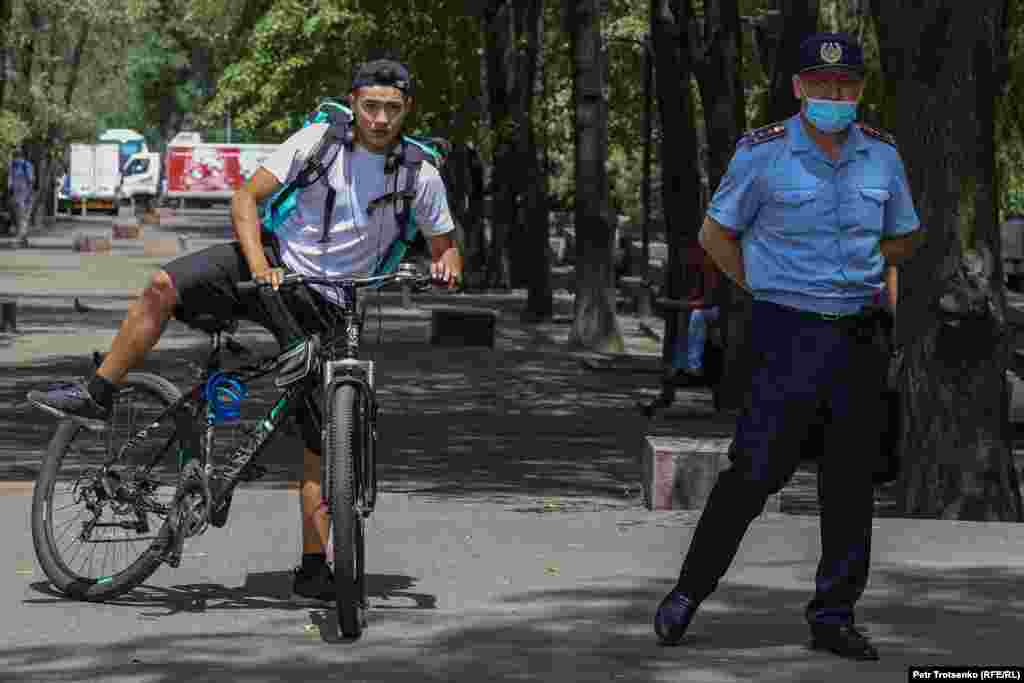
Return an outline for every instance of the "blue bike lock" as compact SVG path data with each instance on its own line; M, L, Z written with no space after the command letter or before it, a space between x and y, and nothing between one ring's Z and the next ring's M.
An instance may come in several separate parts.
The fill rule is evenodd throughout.
M215 424L238 422L240 418L240 403L248 394L247 387L239 381L220 372L216 372L208 380L204 389L204 395L208 403L208 411Z

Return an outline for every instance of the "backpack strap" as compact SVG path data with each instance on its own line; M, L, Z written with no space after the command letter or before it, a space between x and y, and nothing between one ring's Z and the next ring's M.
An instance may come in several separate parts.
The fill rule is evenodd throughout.
M435 156L425 147L410 139L403 138L397 156L397 164L406 169L406 180L403 189L395 199L396 219L399 229L398 237L393 241L374 271L374 276L392 271L404 255L406 250L415 242L417 230L413 209L418 185L418 178L423 161L435 161Z
M354 137L351 118L341 111L333 110L328 113L328 128L296 177L277 193L269 206L269 215L274 216L280 208L297 190L306 188L322 179L326 182L327 173L340 153L342 146L351 149ZM329 194L332 200L331 205L333 209L333 189L329 189ZM327 158L333 148L333 153L327 162Z

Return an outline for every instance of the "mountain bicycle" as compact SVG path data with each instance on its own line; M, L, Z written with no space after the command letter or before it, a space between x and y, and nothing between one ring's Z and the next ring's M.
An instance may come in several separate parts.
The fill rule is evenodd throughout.
M344 638L358 638L366 624L365 544L364 525L376 503L376 404L373 361L358 358L366 311L359 308L358 290L400 282L418 292L427 289L433 280L404 263L392 274L363 278L326 278L287 274L280 287L314 284L336 287L345 303L330 330L310 336L274 357L258 358L232 337L238 322L205 317L189 324L210 334L211 348L204 367L198 369L198 382L184 393L164 377L144 372L130 372L119 386L108 429L93 433L68 419L60 424L50 443L33 492L31 518L33 542L40 565L56 589L76 600L105 601L132 590L152 575L162 563L179 567L185 540L225 524L234 488L268 473L256 460L273 434L319 384L323 389L322 492L331 525L338 628ZM239 415L251 381L276 373L274 383L281 391L266 415L245 426ZM225 353L249 360L232 369L222 369ZM231 430L239 445L228 450L219 445L226 430ZM239 283L240 290L267 285ZM94 557L104 548L102 561Z

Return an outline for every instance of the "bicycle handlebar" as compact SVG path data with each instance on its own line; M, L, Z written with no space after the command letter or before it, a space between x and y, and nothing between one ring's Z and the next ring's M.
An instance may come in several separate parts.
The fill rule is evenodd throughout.
M407 271L400 271L389 274L361 278L343 277L327 277L309 276L297 273L289 273L284 276L280 285L281 287L292 286L300 284L315 284L333 286L348 284L358 288L394 282L409 282L416 286L428 286L434 283L434 279L430 276ZM263 287L270 287L269 283L263 283L255 281L244 281L237 283L237 289L241 292L253 291Z

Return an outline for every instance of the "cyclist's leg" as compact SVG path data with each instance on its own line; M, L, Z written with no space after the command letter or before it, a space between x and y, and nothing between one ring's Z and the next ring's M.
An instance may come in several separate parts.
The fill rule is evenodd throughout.
M303 554L323 554L329 534L328 518L322 504L321 469L321 457L318 451L313 451L307 446L304 450L302 478L300 484L300 506L302 517Z
M116 386L130 369L136 366L157 343L171 317L182 319L186 310L192 313L201 311L230 316L236 305L237 293L231 281L240 279L237 244L215 246L173 260L154 274L143 292L131 306L101 366L92 377L84 381L62 382L46 389L29 392L28 400L44 410L63 418L71 418L93 429L103 429L108 419Z
M296 413L304 446L302 475L300 483L299 498L302 523L302 560L294 578L293 595L302 598L334 599L334 587L333 576L326 564L326 543L329 536L329 520L324 507L321 480L321 438L323 393L318 386L311 394L304 397L304 404ZM311 290L295 290L296 296L288 304L305 333L323 331L323 324L330 313L321 297Z
M113 385L119 383L130 369L136 366L157 343L174 311L178 298L173 278L166 270L162 269L153 274L149 284L129 309L128 314L123 321L107 355L96 374Z

